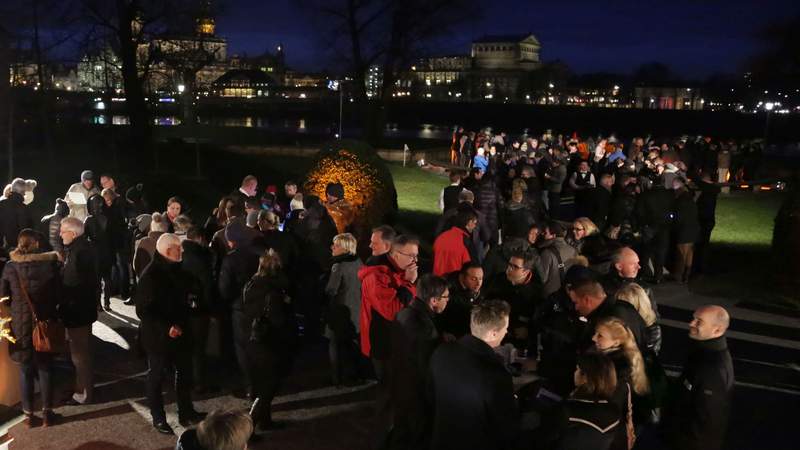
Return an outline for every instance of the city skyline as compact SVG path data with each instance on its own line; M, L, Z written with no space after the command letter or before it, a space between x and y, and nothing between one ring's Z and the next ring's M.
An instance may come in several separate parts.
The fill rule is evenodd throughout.
M485 12L484 17L460 28L458 33L431 51L434 55L463 53L473 40L484 34L533 32L542 43L542 61L564 60L576 73L606 72L629 73L641 64L653 61L664 62L678 75L687 79L702 79L717 73L740 73L746 60L764 47L757 37L757 32L768 24L800 14L800 3L787 0L771 0L757 3L743 0L697 2L692 0L667 2L623 0L612 2L576 0L551 4L543 2L516 0L497 0ZM281 43L285 46L288 64L301 70L344 69L331 66L331 56L325 53L324 38L316 33L308 17L291 1L228 0L223 11L217 18L218 34L227 37L231 53L258 54Z

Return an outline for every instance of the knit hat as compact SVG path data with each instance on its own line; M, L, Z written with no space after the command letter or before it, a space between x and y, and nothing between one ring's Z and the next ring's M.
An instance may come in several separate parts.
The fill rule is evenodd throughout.
M94 175L93 171L89 170L84 170L81 174L81 180L82 182L88 180L94 180Z
M20 178L16 178L12 181L11 186L12 192L19 193L17 194L24 195L27 189L27 185L24 179Z

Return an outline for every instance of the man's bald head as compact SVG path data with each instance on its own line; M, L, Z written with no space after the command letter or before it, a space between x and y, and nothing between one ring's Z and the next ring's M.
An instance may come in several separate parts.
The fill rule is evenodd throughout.
M641 267L639 258L636 252L629 247L622 247L613 254L612 261L620 277L625 278L636 278Z
M182 262L182 247L180 238L176 235L171 233L164 233L158 239L156 245L156 249L159 254L168 260L174 262Z
M696 340L709 340L723 336L729 327L730 321L729 313L722 307L717 305L707 305L699 308L694 312L693 319L689 325L689 337Z

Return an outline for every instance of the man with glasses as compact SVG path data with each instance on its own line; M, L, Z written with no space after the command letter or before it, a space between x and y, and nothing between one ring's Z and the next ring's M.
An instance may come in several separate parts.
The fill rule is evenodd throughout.
M449 295L447 281L443 278L432 275L423 275L417 283L417 296L408 307L398 313L391 329L393 377L392 382L392 404L394 408L394 426L391 434L392 448L405 449L427 448L428 432L430 426L425 398L425 384L431 356L440 342L440 336L434 324L434 316L441 314L448 307Z
M474 304L482 299L481 289L484 281L484 270L480 264L473 261L464 264L459 272L448 277L450 297L448 307L435 319L437 327L445 341L453 341L469 333L470 318L471 310Z
M386 446L389 432L392 426L392 419L390 397L391 375L391 360L390 323L394 320L397 313L413 300L416 290L414 284L417 280L419 241L415 238L399 234L394 240L388 253L371 257L359 271L358 275L362 285L362 301L360 321L362 354L372 359L378 383L376 405L377 422L375 427L374 448L382 448Z
M535 311L542 301L542 283L535 277L534 268L538 255L532 250L514 252L509 259L505 273L496 277L490 285L485 297L487 298L504 300L511 305L509 332L510 340L517 349L529 349L534 357L536 353L536 331L533 321Z

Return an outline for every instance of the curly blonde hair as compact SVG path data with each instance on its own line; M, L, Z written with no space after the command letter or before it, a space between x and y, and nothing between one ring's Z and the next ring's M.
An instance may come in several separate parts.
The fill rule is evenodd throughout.
M616 299L619 300L624 301L634 306L634 307L639 313L647 326L651 326L656 322L657 318L656 314L652 307L652 302L644 289L638 283L627 283L616 292Z
M649 392L650 388L648 379L645 370L644 362L633 335L629 328L619 319L614 317L611 317L600 320L597 324L595 329L604 328L608 333L611 339L620 342L620 348L631 366L631 382L633 390L639 395L643 395Z

